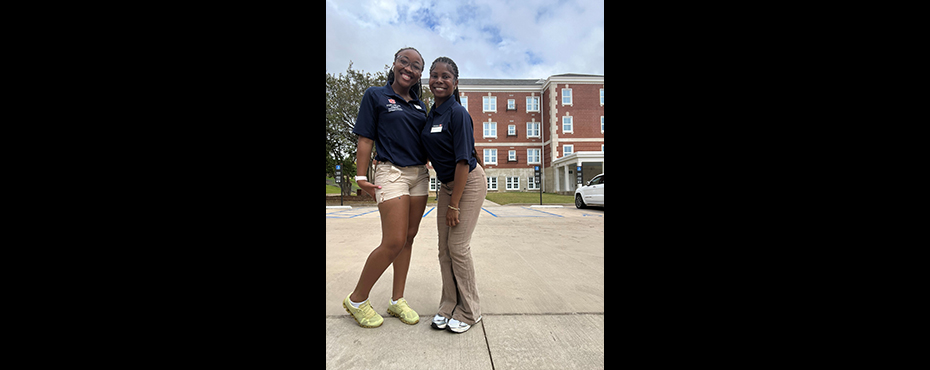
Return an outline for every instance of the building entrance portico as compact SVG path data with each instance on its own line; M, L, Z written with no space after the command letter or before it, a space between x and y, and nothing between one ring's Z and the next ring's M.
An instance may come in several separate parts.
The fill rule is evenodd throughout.
M552 166L555 171L555 191L558 193L569 194L573 194L577 187L575 170L578 166L582 166L582 179L583 183L588 181L596 175L604 172L604 154L600 151L579 151L552 161Z

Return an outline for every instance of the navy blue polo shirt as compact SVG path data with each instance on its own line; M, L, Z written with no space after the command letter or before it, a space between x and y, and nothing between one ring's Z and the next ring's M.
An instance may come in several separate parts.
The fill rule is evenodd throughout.
M421 132L421 140L439 180L443 183L453 183L456 163L463 159L468 161L470 173L476 167L477 161L473 154L474 144L473 125L472 120L467 110L451 97L438 107L433 107L428 114L426 123Z
M366 90L361 101L358 115L353 133L376 141L377 150L376 161L388 161L398 166L426 165L427 160L426 153L420 141L420 132L426 121L426 115L425 104L419 100L418 92L411 90L412 102L407 102L396 93L391 86L392 79L383 87L371 87Z

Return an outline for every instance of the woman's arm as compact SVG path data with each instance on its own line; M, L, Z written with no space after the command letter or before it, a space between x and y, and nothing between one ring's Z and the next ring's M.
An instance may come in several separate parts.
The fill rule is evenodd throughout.
M357 176L366 176L366 175L370 160L371 152L373 145L373 140L363 136L358 136L357 153ZM373 200L375 197L375 188L380 189L382 186L377 186L366 180L361 180L356 182L361 189L372 196Z
M452 197L450 203L451 207L459 208L459 202L463 194L469 172L469 165L467 160L461 160L456 163L454 176ZM447 226L453 227L459 224L459 211L451 208L446 212Z

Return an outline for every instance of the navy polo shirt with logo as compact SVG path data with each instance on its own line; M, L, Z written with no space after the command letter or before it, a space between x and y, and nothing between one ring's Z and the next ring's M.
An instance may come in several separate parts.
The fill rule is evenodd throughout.
M412 101L407 102L396 93L391 86L392 81L390 79L385 87L371 87L366 90L361 101L358 115L353 133L374 140L377 147L377 153L375 159L379 161L387 161L402 167L417 165L425 165L427 161L426 153L420 141L420 132L426 121L426 113L425 106L419 99L418 92L411 90Z
M468 160L470 173L476 167L477 161L473 154L474 145L473 122L467 110L452 97L451 97L438 107L434 106L428 114L426 124L421 131L421 138L432 165L437 174L438 179L443 183L453 183L456 163L462 160Z

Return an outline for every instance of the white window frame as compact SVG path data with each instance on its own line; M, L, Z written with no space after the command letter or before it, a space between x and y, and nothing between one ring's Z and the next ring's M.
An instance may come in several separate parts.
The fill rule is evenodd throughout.
M539 190L539 185L542 185L535 182L535 178L534 176L530 176L527 180L528 183L527 190Z
M603 135L604 131L604 116L600 116L600 131Z
M516 110L516 108L515 99L508 99L507 104L507 110Z
M527 163L530 164L540 164L540 149L527 149Z
M437 184L439 183L438 178L434 177L431 177L430 180L429 187L429 191L436 191L438 187Z
M466 111L468 111L468 97L466 96L461 96L460 98L462 107L465 107Z
M563 116L562 119L562 124L561 128L563 133L573 133L573 120L572 116ZM565 128L567 123L568 127L567 131ZM568 119L568 123L565 122L566 119Z
M540 122L527 122L526 137L529 138L539 138L540 136ZM536 134L531 134L531 133L535 133Z
M563 106L568 105L573 105L573 96L572 89L570 88L564 88L562 89L561 90L561 101ZM565 102L566 98L568 99L568 102ZM566 90L568 92L566 97Z
M600 105L603 106L604 104L604 88L601 88L600 91Z
M484 157L483 158L483 163L488 164L492 164L496 165L497 163L497 149L484 149L483 152Z
M497 177L486 177L487 183L487 190L498 190L497 179Z
M497 112L496 107L496 96L483 96L482 99L483 103L482 112Z
M520 190L520 177L514 177L508 176L506 177L505 188L507 190Z
M517 161L516 150L509 150L508 153L508 161Z
M516 126L511 124L512 125L508 125L508 136L516 136Z
M572 144L564 144L563 147L562 152L563 156L567 156L574 153L574 145Z
M526 99L526 112L538 112L540 111L539 106L539 96L527 96Z
M483 138L497 138L497 123L495 122L483 122Z

